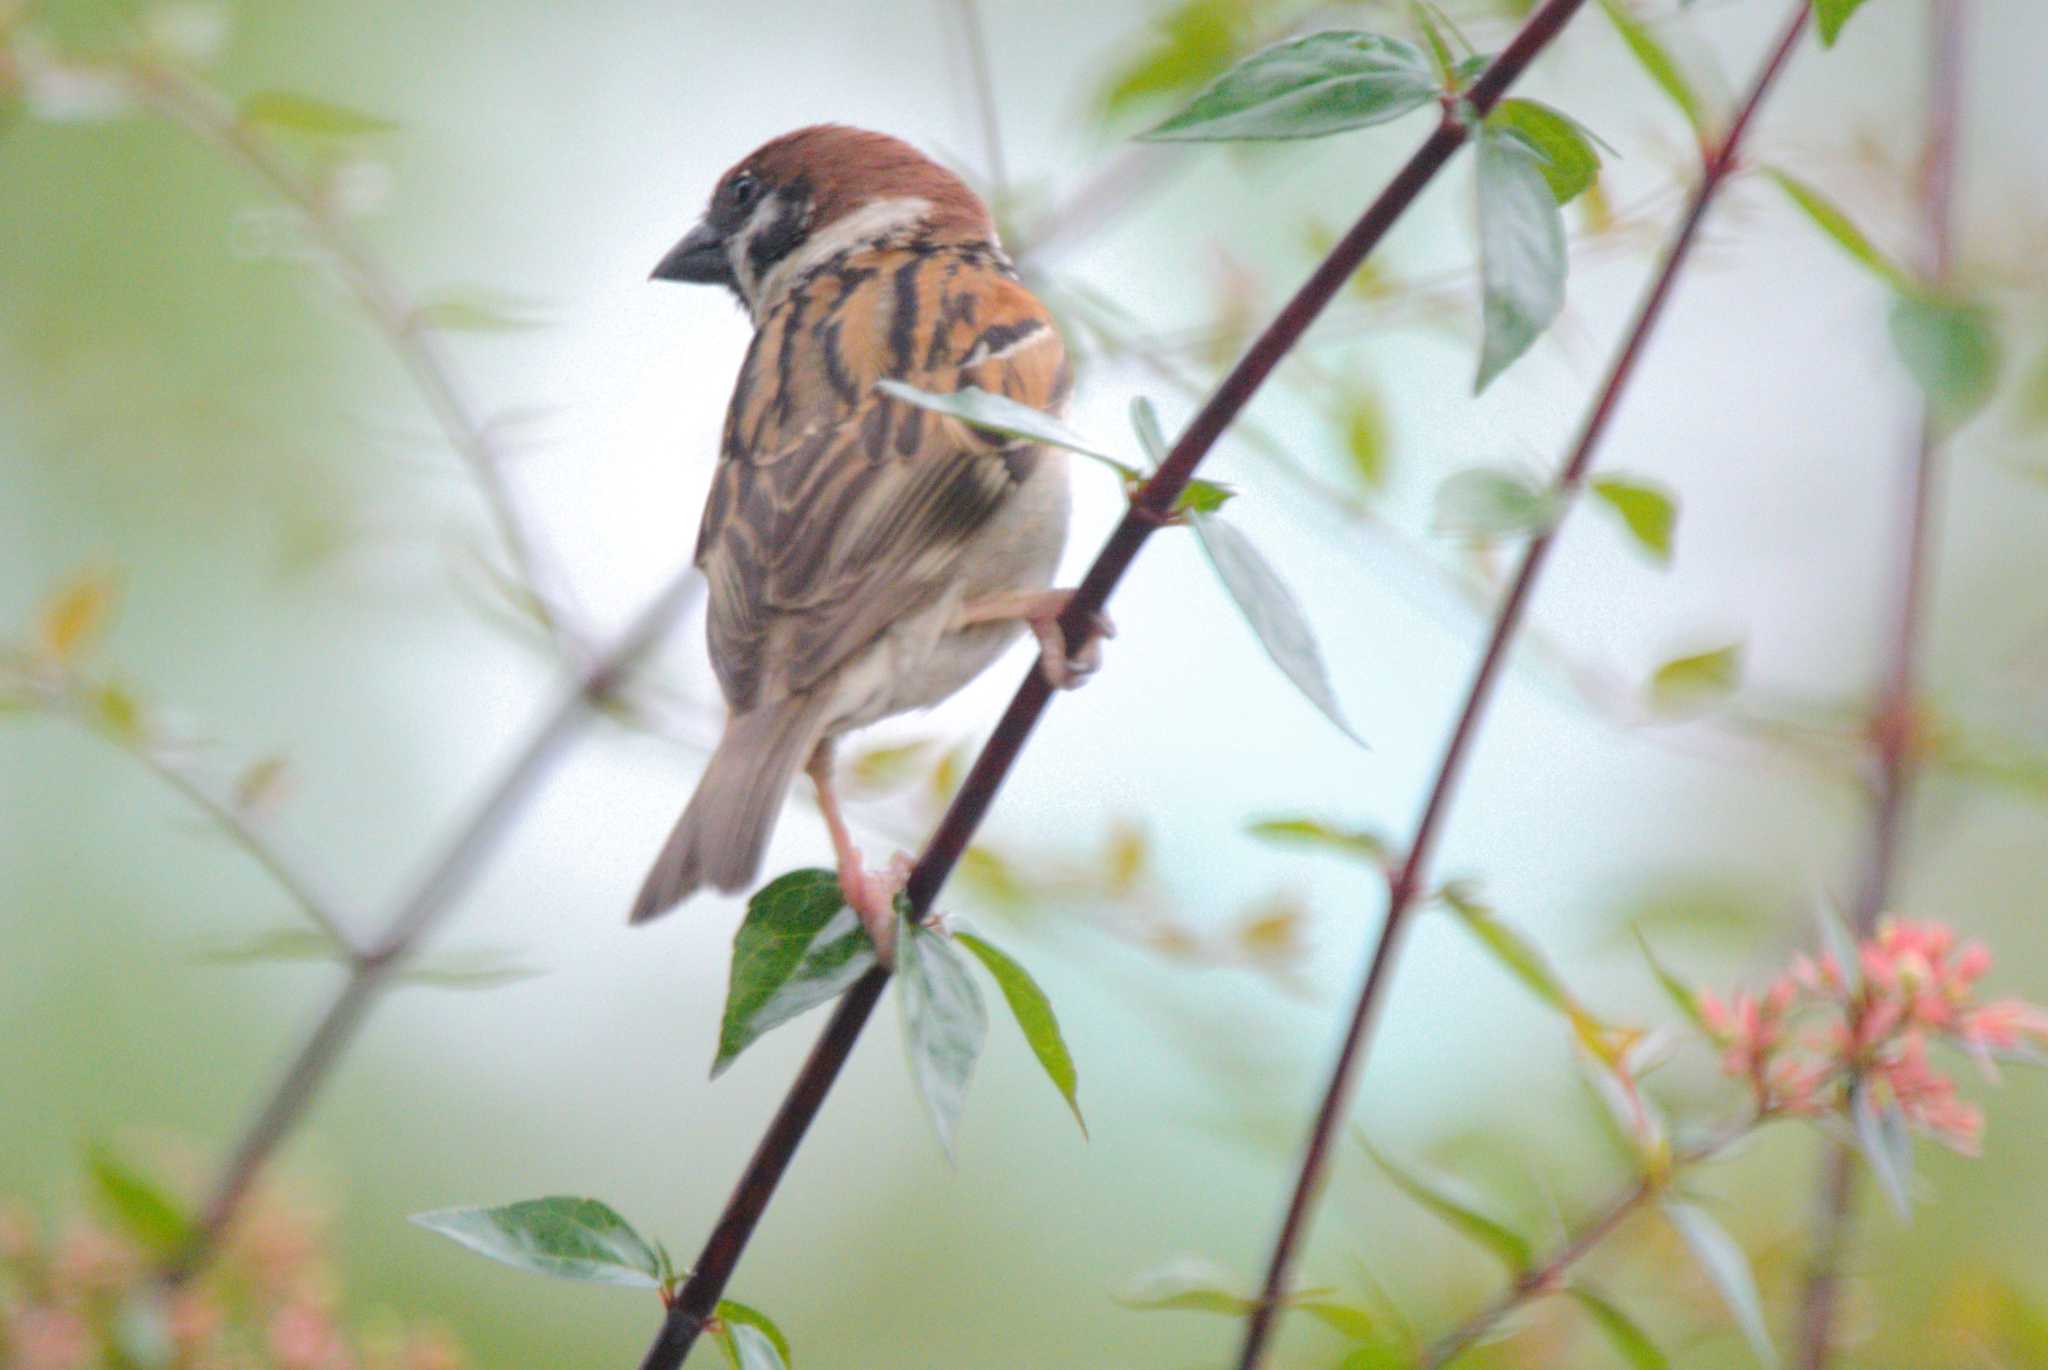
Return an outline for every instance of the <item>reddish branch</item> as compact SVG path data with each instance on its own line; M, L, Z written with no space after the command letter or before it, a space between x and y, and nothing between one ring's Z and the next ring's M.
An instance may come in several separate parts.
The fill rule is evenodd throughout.
M1557 522L1531 539L1502 603L1431 784L1405 859L1389 876L1389 904L1299 1168L1297 1180L1268 1268L1259 1303L1249 1319L1239 1370L1257 1370L1328 1167L1330 1150L1364 1056L1370 1029L1396 957L1402 932L1425 894L1431 859L1465 762L1526 611L1528 600L1557 536ZM1716 143L1703 149L1702 177L1553 488L1561 508L1577 494L1625 388L1695 242L1708 207L1737 164L1737 148L1804 31L1808 12L1806 0L1798 0L1793 16L1772 49L1732 124Z
M1085 641L1093 620L1149 536L1169 523L1173 508L1197 467L1279 364L1387 232L1470 136L1470 127L1453 109L1264 331L1199 411L1152 478L1134 495L1130 507L1077 589L1061 623L1070 642ZM888 973L877 968L861 979L844 995L740 1179L688 1279L674 1299L641 1370L677 1370L709 1319L773 1192L883 991ZM985 815L1048 703L1050 690L1035 669L1021 685L911 874L905 891L914 916L922 919ZM1486 114L1585 1L1546 0L1468 92L1466 101L1477 116Z
M1869 841L1853 914L1857 936L1867 936L1890 901L1900 859L1906 811L1915 779L1922 726L1918 690L1936 480L1941 450L1937 416L1924 405L1910 464L1891 646L1869 732L1874 768ZM1948 281L1953 265L1953 206L1963 90L1963 52L1969 0L1934 0L1927 138L1921 193L1926 278L1936 288ZM1841 1265L1849 1242L1857 1160L1848 1144L1830 1146L1820 1180L1809 1268L1801 1305L1798 1361L1803 1370L1821 1370L1831 1359Z

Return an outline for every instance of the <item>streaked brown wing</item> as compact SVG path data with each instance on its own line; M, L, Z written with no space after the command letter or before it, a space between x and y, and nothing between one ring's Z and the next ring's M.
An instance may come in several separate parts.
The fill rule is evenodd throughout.
M728 419L724 450L700 534L697 560L708 576L711 657L729 702L737 709L812 687L897 620L931 603L958 577L966 545L1030 470L1038 451L876 393L872 383L886 376L941 394L974 385L1053 412L1064 402L1071 378L1057 336L1040 304L980 251L908 249L869 255L800 286L763 324L749 353Z

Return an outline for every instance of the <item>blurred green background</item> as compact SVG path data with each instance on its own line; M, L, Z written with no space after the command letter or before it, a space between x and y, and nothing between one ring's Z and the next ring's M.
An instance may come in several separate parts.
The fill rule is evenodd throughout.
M832 1368L1222 1365L1233 1323L1119 1309L1110 1292L1180 1252L1257 1271L1382 893L1363 873L1246 838L1248 816L1302 810L1402 830L1468 671L1476 620L1441 578L1474 562L1429 531L1429 492L1461 466L1554 461L1625 317L1683 177L1688 133L1590 12L1529 83L1613 142L1603 193L1622 223L1575 255L1568 316L1526 360L1475 401L1470 172L1454 167L1375 259L1395 302L1356 300L1253 412L1283 454L1376 514L1364 525L1241 440L1218 451L1238 517L1297 589L1369 752L1345 745L1272 671L1185 539L1157 539L1118 598L1109 669L1052 712L995 811L987 838L1022 897L985 874L941 900L1008 943L1050 990L1078 1059L1092 1140L1084 1144L1007 1023L997 1022L950 1169L914 1101L886 1009L815 1128L732 1289L778 1316L804 1363ZM155 117L0 103L0 625L18 638L51 588L83 566L118 574L123 606L99 658L180 739L179 764L225 783L258 757L286 757L290 784L270 830L365 928L424 864L553 694L548 661L480 608L497 547L473 488L387 352L275 202L219 153ZM1746 680L1729 717L1811 720L1836 771L1855 773L1841 726L1876 678L1915 402L1885 339L1882 295L1758 179L1732 186L1602 456L1681 497L1676 564L1648 566L1601 515L1576 518L1536 605L1545 648L1524 651L1483 737L1439 869L1475 877L1587 997L1621 1018L1665 1016L1624 932L1637 919L1699 980L1765 973L1808 932L1815 899L1849 892L1866 822L1856 790L1729 720L1624 727L1584 706L1561 659L1625 693L1676 652L1742 641ZM594 623L617 624L686 557L746 322L725 297L645 283L723 169L773 133L827 119L895 131L989 185L959 5L282 1L158 9L78 0L34 14L38 43L106 53L134 23L220 29L208 77L226 91L300 90L396 120L337 166L377 254L417 292L490 289L541 326L450 336L456 362L517 453L506 474ZM694 1249L815 1031L811 1019L768 1037L714 1087L706 1080L737 906L705 900L652 928L626 929L624 905L693 781L698 752L601 721L540 791L435 948L546 971L488 992L401 988L383 1001L283 1161L330 1208L348 1305L443 1320L483 1366L629 1365L659 1312L645 1295L544 1283L474 1259L404 1222L415 1210L563 1192L601 1195L683 1256ZM279 891L134 762L61 721L8 717L0 744L0 1186L54 1213L76 1196L80 1141L218 1155L339 981L332 968L210 961L295 916ZM1265 315L1421 135L1427 117L1337 140L1253 150L1166 147L1129 164L1124 141L1236 46L1300 22L1407 30L1402 6L982 4L1018 247L1058 208L1103 207L1027 261L1086 357L1074 426L1117 439L1132 395L1153 394L1171 428L1193 405L1141 358L1107 354L1077 316L1098 295L1158 339ZM2043 433L2027 389L2041 349L2046 13L2028 0L1975 5L1960 213L1964 278L1996 299L2009 350L2002 399L1953 444L1940 506L1929 687L1989 767L1935 771L1918 800L1899 906L1987 939L1999 990L2048 999L2048 598ZM1413 935L1353 1113L1387 1147L1455 1165L1538 1225L1617 1184L1559 1025L1447 923ZM1858 1366L2047 1364L2045 1090L2022 1073L1993 1093L1982 1161L1921 1150L1927 1202L1909 1228L1868 1204L1852 1299ZM1927 15L1915 0L1872 0L1835 50L1801 52L1753 148L1829 187L1882 242L1911 257ZM1495 1272L1385 1187L1354 1151L1342 1160L1304 1275L1349 1292L1381 1283L1427 1332L1489 1297ZM1706 1176L1787 1326L1817 1145L1787 1133ZM1744 1364L1741 1343L1648 1229L1604 1270L1686 1366ZM1670 31L1693 69L1739 86L1781 14L1768 0L1699 0ZM1022 652L932 716L880 729L887 740L976 737L1026 664ZM1377 407L1385 486L1361 485L1332 396ZM1607 1350L1544 1325L1493 1364L1604 1364ZM1142 889L1106 895L1094 873L1114 824L1145 834ZM1070 575L1116 516L1115 483L1083 468ZM870 850L915 844L923 809L902 794L862 806ZM706 707L715 700L694 622L666 648L664 678ZM814 813L793 804L771 860L815 864L826 848ZM1289 1329L1282 1365L1332 1366L1342 1342L1311 1324ZM1452 7L1484 46L1503 42L1513 17L1485 4ZM1699 1068L1671 1094L1727 1103ZM1229 344L1171 362L1200 381Z

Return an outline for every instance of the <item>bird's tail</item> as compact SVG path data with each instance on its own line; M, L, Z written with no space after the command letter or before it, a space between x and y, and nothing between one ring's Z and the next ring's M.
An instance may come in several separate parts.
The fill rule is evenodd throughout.
M731 717L694 794L656 860L633 905L629 921L637 924L662 914L705 886L729 892L742 889L755 877L790 783L821 740L831 699L826 691L789 697Z

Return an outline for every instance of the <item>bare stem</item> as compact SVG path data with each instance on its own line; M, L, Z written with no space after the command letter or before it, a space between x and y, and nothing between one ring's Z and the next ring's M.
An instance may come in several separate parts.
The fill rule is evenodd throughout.
M366 317L404 368L448 442L463 459L482 492L516 574L555 643L572 665L580 665L589 650L565 615L570 611L567 588L523 519L505 476L503 455L487 424L483 423L437 333L423 322L405 290L361 239L329 197L211 90L170 65L140 56L127 69L138 97L209 145L229 155L300 214L310 234L341 273Z
M612 647L575 674L467 819L406 895L398 901L377 938L355 956L343 986L250 1121L203 1209L191 1240L173 1262L166 1277L175 1284L195 1272L212 1253L259 1172L294 1125L357 1030L376 993L448 911L480 867L496 849L514 818L528 803L596 705L611 696L630 667L651 648L702 585L693 569L678 574L637 616Z
M1405 859L1390 877L1387 911L1304 1151L1297 1178L1238 1361L1240 1370L1257 1370L1283 1301L1287 1284L1326 1173L1332 1141L1345 1114L1380 999L1390 975L1404 929L1426 889L1435 845L1455 794L1458 780L1560 525L1556 523L1532 538L1506 593L1427 794ZM1576 495L1643 350L1693 246L1709 206L1736 164L1736 153L1766 95L1787 62L1808 20L1807 0L1801 0L1752 84L1742 107L1718 145L1704 149L1701 178L1576 441L1553 485L1561 508Z
M1521 1308L1561 1289L1569 1270L1612 1235L1634 1211L1661 1195L1678 1175L1710 1160L1755 1130L1761 1119L1751 1118L1709 1140L1675 1154L1662 1177L1642 1176L1598 1208L1594 1216L1569 1235L1544 1261L1521 1274L1501 1296L1425 1348L1419 1364L1428 1370L1448 1363Z
M1131 506L1075 592L1060 625L1071 643L1085 641L1100 610L1149 535L1170 523L1173 507L1201 461L1381 239L1469 138L1470 126L1449 113L1253 344L1196 415L1152 478L1132 496ZM641 1363L642 1370L677 1370L709 1319L784 1171L878 1001L889 976L878 968L860 979L841 1000L731 1195L686 1283L672 1301L656 1339ZM910 875L905 892L915 917L923 918L995 798L1051 697L1042 673L1033 668L1025 678ZM1488 112L1585 0L1545 0L1467 93L1467 103L1481 115Z
M1934 415L1924 405L1911 449L1891 645L1870 727L1873 772L1869 837L1852 920L1858 937L1867 937L1893 897L1922 737L1918 696L1935 497L1943 440ZM1970 0L1933 0L1927 128L1922 187L1924 273L1936 289L1948 281L1953 267L1953 212L1963 89L1963 56L1970 12ZM1808 1270L1801 1303L1799 1363L1803 1370L1823 1370L1832 1356L1841 1267L1850 1243L1856 1184L1856 1158L1850 1145L1837 1141L1828 1147L1819 1178Z

